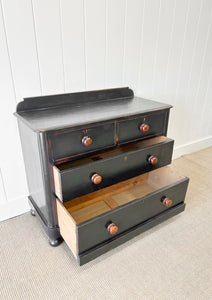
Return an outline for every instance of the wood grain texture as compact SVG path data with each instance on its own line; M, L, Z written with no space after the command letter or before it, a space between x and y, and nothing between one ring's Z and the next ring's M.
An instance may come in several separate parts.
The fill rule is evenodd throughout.
M164 167L159 169L133 178L98 191L86 195L72 200L65 203L63 205L76 222L77 223L83 222L101 214L124 204L140 198L145 196L157 190L176 183L183 179L184 177L177 174L169 167Z
M76 223L80 223L95 217L104 213L110 210L111 209L104 201L100 201L98 202L93 204L86 207L80 209L72 213L71 215L75 221Z
M104 190L100 190L95 192L75 199L71 201L67 202L63 204L66 209L70 212L74 211L79 208L87 206L87 204L89 205L105 199L111 198L110 197L125 191L133 187L138 186L146 182L148 178L148 173L141 175L128 180L106 188Z
M54 182L55 192L56 196L60 199L62 199L62 195L61 180L60 174L58 168L55 166L53 166L53 172Z
M67 212L66 210L60 202L61 201L57 200L57 205L58 221L60 228L60 232L62 236L71 250L73 254L77 257L77 238L76 227L75 223L72 218Z

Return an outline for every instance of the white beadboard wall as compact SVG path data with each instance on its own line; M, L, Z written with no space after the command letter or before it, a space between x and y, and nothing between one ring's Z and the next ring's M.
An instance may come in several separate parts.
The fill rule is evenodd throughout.
M12 114L15 110L17 104L24 97L115 87L129 86L134 90L136 95L172 104L174 107L171 112L168 135L175 140L174 158L212 145L212 0L206 0L44 0L0 0L0 97L1 105L0 116L1 136L0 159L0 221L15 216L28 210L27 197L27 187L24 166L16 120Z

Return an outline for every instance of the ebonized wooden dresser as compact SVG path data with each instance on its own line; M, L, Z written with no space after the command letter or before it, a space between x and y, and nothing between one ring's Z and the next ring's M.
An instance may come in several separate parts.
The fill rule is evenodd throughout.
M18 120L30 196L29 200L32 214L38 216L46 231L51 245L56 247L64 239L78 261L81 265L89 261L159 223L181 212L186 208L184 201L188 183L188 178L178 175L168 166L171 162L174 141L166 137L170 105L135 97L132 90L128 88L113 89L29 98L19 103L15 114Z

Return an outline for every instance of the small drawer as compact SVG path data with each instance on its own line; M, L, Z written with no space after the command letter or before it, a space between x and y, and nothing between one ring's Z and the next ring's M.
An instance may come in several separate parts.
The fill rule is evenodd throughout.
M107 241L113 240L120 237L131 228L165 212L170 210L184 201L188 183L188 178L177 175L171 168L167 166L141 175L93 193L75 199L64 204L57 200L57 204L58 220L61 234L77 259L82 253L97 247Z
M123 146L100 154L94 155L88 158L84 158L76 161L69 162L55 166L53 168L55 187L55 193L61 201L65 202L75 198L95 191L147 172L161 167L170 164L173 150L173 140L162 136L132 144Z
M148 137L150 137L162 135L166 135L167 117L167 113L165 110L165 112L146 115L134 118L130 118L126 120L118 122L118 144L120 144L135 140L139 140L144 139Z
M54 131L48 134L48 142L52 158L53 161L57 162L67 160L74 156L82 156L83 154L90 153L106 148L113 147L115 144L115 123L113 122L102 125L82 128L78 130L70 129L62 130L58 131Z

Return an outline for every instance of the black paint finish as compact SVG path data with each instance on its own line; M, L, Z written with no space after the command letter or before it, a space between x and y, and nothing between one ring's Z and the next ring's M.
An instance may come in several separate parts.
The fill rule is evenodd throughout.
M144 138L154 136L164 135L165 134L166 120L166 112L152 114L136 117L138 118L130 118L126 120L118 122L118 142L119 144ZM150 128L149 131L145 133L140 131L140 127L142 123L148 124Z
M48 109L51 107L57 107L66 106L78 103L85 103L83 104L101 101L105 101L109 99L113 101L119 99L132 99L134 95L133 91L127 87L123 88L118 88L103 90L90 91L73 93L61 94L45 96L41 96L35 97L25 98L24 101L20 102L17 107L17 112L26 111L37 109Z
M23 104L19 104L17 108L18 109L16 115L23 122L34 131L44 131L57 130L65 128L69 128L79 126L84 126L90 124L96 124L94 123L113 121L117 119L122 119L129 118L129 116L137 116L141 114L152 113L159 111L168 111L171 107L170 105L136 97L126 97L114 99L109 98L104 100L96 99L96 101L89 102L81 102L79 97L68 104L64 105L63 102L60 106L60 94L54 107L48 103L51 102L48 97L43 97L37 102L38 99L29 100L30 104L26 99ZM93 98L95 95L95 91L93 93ZM86 95L82 96L86 98ZM98 95L97 91L96 95Z
M125 180L164 166L170 164L173 150L173 140L169 139L166 141L145 147L143 142L138 143L120 148L115 151L111 151L88 158L82 159L78 161L71 162L57 166L60 171L62 197L61 201L65 202L75 198L95 191ZM91 176L96 173L101 176L103 180L100 184L96 185L91 181ZM150 155L157 157L158 163L153 166L148 163L147 159Z
M116 235L117 235L134 226L140 223L169 209L162 204L160 200L164 196L169 197L172 201L172 207L184 201L185 195L187 190L188 182L188 178L185 178L173 184L155 191L149 194L148 195L132 201L128 203L103 214L77 225L78 233L78 249L79 253L83 252L111 238L111 236L105 228L108 221L111 221L117 225L119 229Z
M151 217L151 218L144 222L140 223L135 226L131 228L130 228L121 234L117 235L110 239L82 253L78 256L78 264L83 265L103 254L116 247L124 243L138 235L168 219L184 211L185 209L186 204L185 203L181 203L176 206L167 210L156 216Z
M58 161L70 158L71 157L81 155L99 150L106 148L113 147L115 146L115 123L114 122L110 123L106 123L106 124L83 128L78 130L69 129L52 132L48 134L48 141L50 141L51 149L51 156L53 161ZM92 138L92 144L89 146L83 146L82 140L84 136L88 136Z
M29 197L31 206L43 225L52 246L56 246L62 241L59 231L57 216L56 203L54 192L53 165L69 161L73 163L83 157L99 153L108 149L119 149L119 145L125 144L161 135L166 136L168 124L170 105L141 98L135 97L132 90L128 88L118 88L114 89L57 95L29 98L18 104L15 115L18 119L20 133L30 196ZM79 263L83 264L143 231L182 211L186 207L183 203L187 184L187 179L165 189L157 191L146 197L141 198L93 219L77 225L79 249L78 257ZM81 191L85 188L75 180L79 175L79 181L88 184L88 178L92 172L103 172L103 187L134 176L141 172L138 162L143 162L147 149L139 150L139 143L137 143L138 149L132 153L116 153L117 156L115 160L106 156L102 159L97 159L74 170L72 179ZM153 146L150 154L159 156L161 166L170 163L173 145L171 141L163 145ZM104 225L111 220L118 223L119 229L118 233L112 238L108 234ZM174 200L173 208L165 208L157 198L162 197L164 192ZM80 143L84 135L92 135L93 144L86 148ZM149 124L150 128L149 132L144 134L138 130L142 121ZM153 167L141 165L142 172L150 171ZM68 186L68 178L64 187L65 193Z

